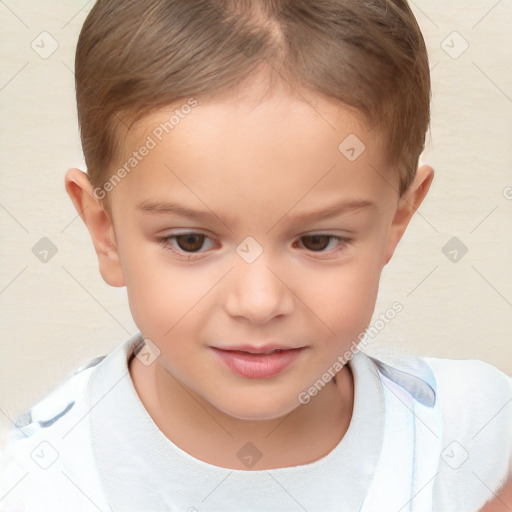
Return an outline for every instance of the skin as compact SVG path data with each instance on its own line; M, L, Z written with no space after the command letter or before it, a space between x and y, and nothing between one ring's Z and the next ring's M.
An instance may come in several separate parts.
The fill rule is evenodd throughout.
M512 508L512 477L509 477L508 481L504 484L500 490L493 499L486 503L484 507L480 509L480 512L509 512Z
M369 324L374 310L381 270L388 263L411 218L428 191L434 173L430 166L421 166L410 189L400 198L398 172L386 162L384 140L355 109L314 94L298 93L281 83L268 92L260 81L220 97L198 99L198 106L110 192L112 217L94 195L85 172L71 168L65 176L65 188L91 234L104 280L112 286L126 286L133 318L144 338L148 338L160 349L160 355L149 367L134 358L129 371L140 399L160 430L180 448L209 464L237 469L248 469L235 455L248 440L264 454L252 469L268 469L310 463L328 454L346 434L352 414L354 394L353 376L347 365L307 404L300 404L297 395L312 386ZM307 346L298 359L283 372L271 378L253 379L236 375L224 366L208 345L262 344L276 342L292 347ZM172 214L137 211L137 204L151 199L170 202L215 214L210 220L197 220ZM163 246L158 239L176 232L186 230L208 235L198 253L183 252L183 239L181 254ZM145 118L126 140L126 158L146 140L156 126L168 119L174 105ZM373 206L347 210L327 219L313 218L309 213L340 201L370 201ZM339 143L354 132L367 149L352 163L338 149ZM234 249L250 235L264 250L252 264L244 261ZM346 241L328 238L315 245L310 236L319 232L343 237ZM294 219L299 213L308 215L300 223ZM177 238L170 245L180 251Z

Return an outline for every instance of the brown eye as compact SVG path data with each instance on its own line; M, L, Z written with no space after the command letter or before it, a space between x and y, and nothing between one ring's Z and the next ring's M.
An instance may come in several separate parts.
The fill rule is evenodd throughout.
M183 235L175 235L171 238L175 238L177 244L180 249L186 252L194 252L198 251L203 247L206 236L201 234L187 234Z
M314 234L310 235L305 235L299 238L301 245L306 249L313 252L330 254L336 251L336 252L346 247L351 241L351 239L341 236L330 234Z
M181 233L171 234L167 236L157 239L158 243L166 250L171 252L171 256L180 259L185 259L187 262L200 259L212 254L211 249L215 248L216 244L208 235L197 232L183 232Z
M329 235L308 235L301 238L303 244L308 250L315 251L320 251L324 250L328 246L330 242L333 237Z

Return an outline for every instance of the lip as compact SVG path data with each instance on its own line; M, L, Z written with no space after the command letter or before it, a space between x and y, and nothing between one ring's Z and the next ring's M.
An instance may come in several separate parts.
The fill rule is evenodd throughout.
M243 377L260 379L272 377L282 372L298 359L306 347L292 348L275 345L269 345L257 348L246 345L230 346L229 349L217 347L210 347L223 363L233 372ZM263 354L271 350L279 350L279 352Z
M268 344L260 347L256 347L251 345L246 344L244 345L239 345L219 346L211 347L226 351L240 351L252 353L257 354L261 354L275 350L288 350L300 348L304 347L292 347L284 345L272 344Z

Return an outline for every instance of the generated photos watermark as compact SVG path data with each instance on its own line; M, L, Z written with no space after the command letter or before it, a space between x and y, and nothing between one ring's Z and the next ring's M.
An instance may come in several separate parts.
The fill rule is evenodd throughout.
M396 301L384 313L380 313L379 317L366 329L359 334L351 343L350 347L342 354L338 355L336 359L330 367L306 390L300 392L297 398L301 404L306 404L310 402L311 398L317 395L335 376L343 367L350 360L365 346L383 330L399 313L403 311L403 306L400 302Z
M94 189L94 197L98 200L102 200L106 197L107 193L112 191L115 187L118 184L150 154L167 135L171 133L174 128L180 124L182 120L191 113L192 109L198 105L198 101L192 97L184 104L179 109L175 109L173 113L167 121L160 123L157 127L152 130L151 134L147 136L145 141L132 155L102 186Z

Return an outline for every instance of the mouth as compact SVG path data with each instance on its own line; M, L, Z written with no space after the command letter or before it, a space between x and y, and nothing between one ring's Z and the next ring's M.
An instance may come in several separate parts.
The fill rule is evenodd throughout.
M278 353L289 350L296 350L301 349L306 347L295 347L280 345L266 345L261 347L257 347L249 345L235 345L231 346L214 346L211 348L232 352L239 352L253 354L261 354L266 355L274 353Z
M229 370L242 377L259 379L272 377L282 372L295 362L301 355L305 351L306 347L270 347L268 346L259 348L250 346L231 346L229 347L210 347L216 354L220 360Z

